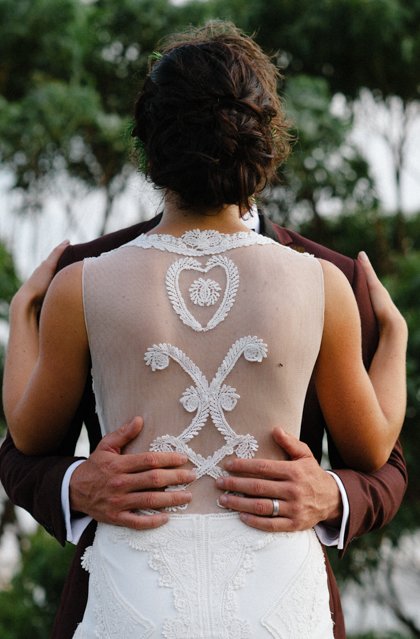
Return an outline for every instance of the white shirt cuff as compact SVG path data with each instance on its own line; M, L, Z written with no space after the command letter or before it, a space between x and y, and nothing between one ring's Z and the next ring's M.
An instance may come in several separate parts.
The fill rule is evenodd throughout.
M338 529L338 527L329 526L321 522L315 526L315 531L321 543L326 546L336 546L340 550L344 548L344 541L346 528L349 516L349 502L345 488L340 478L334 473L330 471L327 471L335 480L338 486L342 500L343 510L341 525Z
M76 545L78 542L82 534L92 519L91 517L87 516L72 518L71 514L69 489L71 476L76 468L86 460L79 460L70 465L63 478L61 489L61 497L62 509L65 522L66 532L66 537L67 541Z

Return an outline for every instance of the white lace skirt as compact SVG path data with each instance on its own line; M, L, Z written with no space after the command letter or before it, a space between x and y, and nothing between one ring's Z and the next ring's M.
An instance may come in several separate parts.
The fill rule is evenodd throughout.
M251 528L242 523L236 513L201 515L172 515L168 524L155 530L139 531L99 524L93 546L87 549L82 563L90 573L88 602L84 617L73 639L264 639L333 639L326 571L322 550L313 530L293 533L266 533Z

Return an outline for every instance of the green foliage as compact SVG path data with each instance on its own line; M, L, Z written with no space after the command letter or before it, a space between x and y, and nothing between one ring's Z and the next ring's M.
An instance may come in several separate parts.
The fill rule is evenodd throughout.
M374 632L369 633L360 635L349 635L348 639L410 639L410 637L393 632L390 633L386 632L385 633L381 632L378 633Z
M74 549L69 545L64 549L39 528L36 533L23 541L23 550L21 560L21 567L6 590L0 591L0 636L4 639L45 639L49 634L58 606L64 580Z
M78 0L45 0L19 1L1 0L0 6L0 160L15 178L14 187L21 190L24 209L41 208L46 191L53 190L58 176L68 175L90 188L104 189L106 197L105 216L109 215L114 197L123 189L128 177L135 169L131 162L130 149L125 133L129 124L134 99L146 71L149 56L162 36L176 27L175 8L168 0L122 0L118 3L105 0L93 3L83 3Z
M322 0L315 2L308 0L255 0L251 3L210 0L207 4L215 17L234 19L243 28L250 32L256 31L258 41L267 50L278 51L280 60L287 69L288 76L302 73L313 76L322 76L327 79L333 94L339 92L354 99L362 86L384 95L398 95L407 101L419 98L418 73L418 62L420 50L420 33L418 27L420 16L420 3L407 0Z
M11 300L19 285L19 279L16 273L12 257L10 253L0 241L0 320L6 320L8 316L8 307ZM1 386L3 375L4 353L4 346L0 342L0 384ZM0 404L0 438L5 429L5 424L2 404Z
M281 173L280 185L269 190L265 197L265 203L273 219L282 223L290 223L292 215L317 220L318 225L322 224L321 209L326 203L329 208L333 207L337 211L354 211L360 208L371 209L377 206L373 183L367 163L361 156L356 147L348 139L352 124L352 116L350 111L343 107L338 115L331 111L332 96L325 79L300 75L292 78L286 83L285 103L286 109L294 129L295 144L291 155Z
M20 284L15 268L11 254L0 241L0 319L6 319L8 312L8 305Z

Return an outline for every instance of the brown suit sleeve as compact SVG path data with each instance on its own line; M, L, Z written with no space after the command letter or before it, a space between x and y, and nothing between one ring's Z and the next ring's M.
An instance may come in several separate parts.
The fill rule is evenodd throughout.
M69 466L80 457L74 457L75 446L84 422L87 428L91 450L95 448L100 438L100 430L95 412L90 380L88 380L82 400L65 437L53 455L45 456L25 456L17 450L9 433L0 449L0 480L12 502L28 511L42 526L62 544L66 542L66 532L61 503L61 486L64 475ZM158 217L148 222L118 231L88 243L69 247L64 252L58 266L59 270L70 264L90 256L95 256L128 242L142 232L146 231L157 223Z
M387 463L378 472L366 474L343 468L343 464L334 446L330 444L330 459L334 472L340 477L346 490L350 507L349 519L346 532L343 552L345 552L349 544L354 538L385 525L394 517L400 506L407 486L407 470L400 443L396 444ZM353 289L358 303L362 321L363 345L363 354L365 365L369 365L377 345L377 329L376 324L373 320L373 313L365 278L360 266L356 260L352 283Z
M305 406L302 428L302 439L308 443L318 460L321 454L322 438L322 430L326 429L328 438L330 463L333 471L339 476L343 483L349 500L350 512L344 543L343 553L353 539L385 525L394 517L400 506L407 486L407 469L400 444L397 443L387 463L375 473L367 474L351 470L345 465L328 433L314 390L311 385ZM369 366L378 343L378 330L370 299L364 272L358 262L323 247L293 232L287 231L289 245L299 249L303 249L317 256L330 261L337 265L347 276L352 286L359 308L362 325L362 346L365 365Z

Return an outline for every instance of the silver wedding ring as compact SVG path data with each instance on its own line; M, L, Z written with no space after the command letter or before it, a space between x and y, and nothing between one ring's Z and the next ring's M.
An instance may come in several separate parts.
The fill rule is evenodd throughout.
M271 516L272 517L276 517L279 515L280 507L280 503L278 499L272 499L273 510Z

